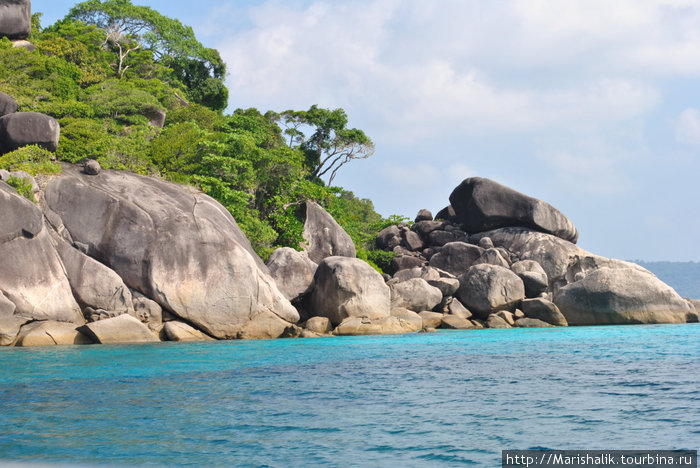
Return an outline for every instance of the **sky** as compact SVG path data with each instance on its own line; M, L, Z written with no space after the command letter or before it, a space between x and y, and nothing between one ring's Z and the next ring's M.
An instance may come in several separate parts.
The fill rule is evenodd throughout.
M228 66L229 109L254 107L263 111L306 110L312 105L346 109L350 126L364 130L377 147L371 159L353 161L341 169L333 183L371 200L379 213L413 217L423 207L435 213L448 204L451 191L466 177L487 177L551 204L570 218L580 231L579 246L599 255L632 260L700 261L700 0L559 0L555 2L542 0L440 0L314 1L132 0L190 25L203 45L218 49ZM62 18L76 2L60 0L33 0L33 12L42 12L44 26Z

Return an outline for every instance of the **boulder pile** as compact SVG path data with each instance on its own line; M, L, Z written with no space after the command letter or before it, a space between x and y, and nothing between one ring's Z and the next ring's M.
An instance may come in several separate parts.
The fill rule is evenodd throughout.
M395 253L393 275L383 275L356 257L351 239L324 209L314 202L305 202L297 214L304 225L302 249L279 248L263 264L227 210L213 199L190 188L134 174L101 169L93 160L78 166L64 164L62 174L49 177L35 193L35 205L0 180L0 259L0 345L33 346L41 345L268 338L407 333L437 329L467 329L646 323L678 323L698 320L695 306L638 265L592 255L574 244L578 233L572 223L553 207L484 179L466 180L453 192L452 204L434 218L426 209L419 212L415 222L391 226L378 233L376 244ZM488 190L491 195L474 202L468 198ZM483 218L483 231L473 219ZM488 199L509 201L488 205Z

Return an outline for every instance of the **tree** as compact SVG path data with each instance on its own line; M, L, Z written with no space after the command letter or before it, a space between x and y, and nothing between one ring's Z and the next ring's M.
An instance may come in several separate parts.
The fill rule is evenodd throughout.
M370 157L374 152L374 145L370 138L361 130L355 128L347 129L348 118L344 110L340 108L332 110L323 108L313 105L306 111L297 111L289 110L280 114L280 118L286 129L284 133L290 137L290 146L294 147L295 143L306 154L306 164L312 176L320 178L328 176L327 185L331 185L338 171L342 166L355 159L364 159ZM301 128L310 127L313 132L307 139Z
M79 20L85 23L94 25L106 32L105 44L114 47L118 56L117 73L121 78L129 67L125 62L129 54L141 49L151 52L155 60L171 69L173 77L185 85L194 101L221 110L226 106L228 92L223 84L226 68L217 51L205 47L197 40L191 27L183 25L179 20L166 17L149 7L133 5L130 0L88 0L74 6L69 12L65 19Z

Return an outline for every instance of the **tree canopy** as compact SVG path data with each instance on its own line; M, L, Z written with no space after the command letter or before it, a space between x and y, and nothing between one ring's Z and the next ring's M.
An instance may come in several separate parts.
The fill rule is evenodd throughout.
M25 170L33 174L61 171L53 159L75 163L87 158L96 159L104 169L127 170L194 186L215 198L228 209L263 259L277 246L301 247L303 227L295 212L301 202L314 200L330 212L355 242L358 257L386 267L393 254L374 249L376 232L397 219L385 219L375 212L371 200L355 197L351 192L324 184L320 177L328 178L329 184L340 167L352 158L369 157L374 147L363 131L347 128L348 119L344 109L323 109L313 105L308 111L262 112L255 108L238 109L227 115L220 110L226 103L213 105L206 99L191 99L207 80L225 71L223 65L210 73L206 58L184 47L179 54L173 44L165 48L145 38L153 23L139 23L140 19L159 18L159 14L130 4L129 0L84 1L68 17L44 29L39 25L39 14L35 14L32 41L37 47L33 52L13 46L9 39L0 40L0 90L14 97L21 111L43 112L57 119L61 127L59 146L55 155L37 147L26 147L0 157L0 167ZM122 44L140 45L126 56L122 73L114 63L118 48L106 38L116 27L128 36ZM166 115L163 128L153 125L152 114ZM189 104L179 97L187 92ZM27 191L19 180L16 188Z
M178 80L187 87L189 96L193 101L218 110L225 108L227 104L228 92L223 83L226 72L225 64L216 50L204 47L196 38L191 27L183 25L179 20L166 17L149 7L133 5L130 0L88 0L74 6L69 12L65 19L70 20L78 20L89 25L94 25L105 31L105 43L114 47L118 55L117 70L120 77L131 65L126 63L129 55L140 49L150 51L156 61L170 68L171 77Z
M348 120L346 112L340 108L331 110L312 105L307 111L298 111L288 110L280 114L280 118L286 129L284 133L289 137L290 146L297 147L303 151L306 156L306 164L312 176L320 178L327 177L327 185L331 185L340 168L352 160L369 158L374 152L374 145L370 138L361 130L354 128L347 128ZM308 126L313 133L307 138L302 130Z

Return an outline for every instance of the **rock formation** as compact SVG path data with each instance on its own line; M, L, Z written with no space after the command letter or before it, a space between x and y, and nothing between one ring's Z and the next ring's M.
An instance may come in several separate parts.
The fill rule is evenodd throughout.
M351 238L338 224L329 213L316 203L312 201L307 201L298 209L297 216L304 221L303 236L305 240L302 246L303 250L307 252L309 258L317 264L327 257L334 256L355 257L356 253L354 244Z
M248 321L261 312L268 311L289 322L297 322L299 314L283 296L228 211L210 197L167 182L123 172L103 171L93 176L85 175L72 166L64 165L64 174L50 180L45 193L46 209L58 215L74 242L85 246L88 255L98 260L118 274L126 285L152 299L165 308L211 335L220 338L233 338Z
M28 145L36 144L45 148L50 151L55 151L58 146L60 131L60 127L57 121L53 118L44 114L33 112L16 112L0 117L0 154L6 153Z
M18 40L27 39L31 32L31 5L30 0L2 0L0 3L0 36L7 37L12 40Z

